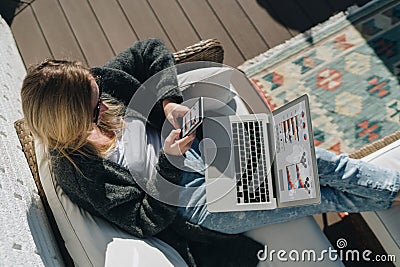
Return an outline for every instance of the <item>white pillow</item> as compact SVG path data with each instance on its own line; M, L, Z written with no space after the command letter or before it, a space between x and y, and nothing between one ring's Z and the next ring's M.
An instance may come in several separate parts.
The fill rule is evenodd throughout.
M49 204L68 251L77 266L186 266L186 264L179 254L171 247L167 244L158 239L153 237L145 239L140 239L130 235L104 220L91 214L72 203L53 177L50 171L48 158L44 156L44 147L36 141L35 149L39 170L40 179Z
M181 73L178 74L178 83L182 92L184 100L190 105L190 99L196 99L201 96L205 96L209 99L205 103L205 110L215 110L220 108L229 103L233 99L236 94L231 84L231 80L234 70L234 69L227 67L206 67L204 68L199 68Z

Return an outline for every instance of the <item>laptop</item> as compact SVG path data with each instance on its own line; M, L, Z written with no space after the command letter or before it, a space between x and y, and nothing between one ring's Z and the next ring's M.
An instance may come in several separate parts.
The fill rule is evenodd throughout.
M259 114L237 115L214 117L205 117L202 125L203 137L201 148L206 167L205 171L207 208L211 212L220 212L273 209L285 207L314 204L320 202L320 190L314 146L308 96L304 95L280 107L271 114Z

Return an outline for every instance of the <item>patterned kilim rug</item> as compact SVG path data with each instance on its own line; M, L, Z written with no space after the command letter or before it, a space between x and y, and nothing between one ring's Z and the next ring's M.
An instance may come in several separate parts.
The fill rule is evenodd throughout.
M400 1L378 0L348 14L338 14L326 22L259 56L246 62L239 67L254 81L258 88L256 89L267 105L273 109L305 93L309 94L316 145L339 153L343 152L350 153L366 145L390 134L400 129Z

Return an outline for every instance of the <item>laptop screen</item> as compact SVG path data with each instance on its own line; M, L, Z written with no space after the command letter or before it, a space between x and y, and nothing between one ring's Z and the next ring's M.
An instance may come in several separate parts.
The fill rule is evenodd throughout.
M312 128L310 114L308 95L304 95L299 98L287 104L273 112L275 141L275 149L276 175L275 186L278 198L278 206L288 206L314 203L319 202L319 183L317 171Z

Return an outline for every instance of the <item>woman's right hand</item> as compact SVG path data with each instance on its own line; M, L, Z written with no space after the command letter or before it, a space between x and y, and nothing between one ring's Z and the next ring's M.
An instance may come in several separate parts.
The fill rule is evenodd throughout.
M180 135L180 129L176 129L171 131L171 132L165 140L164 145L164 151L166 154L178 156L182 155L187 151L188 151L191 146L193 142L195 137L195 133L193 133L181 139L179 139Z

